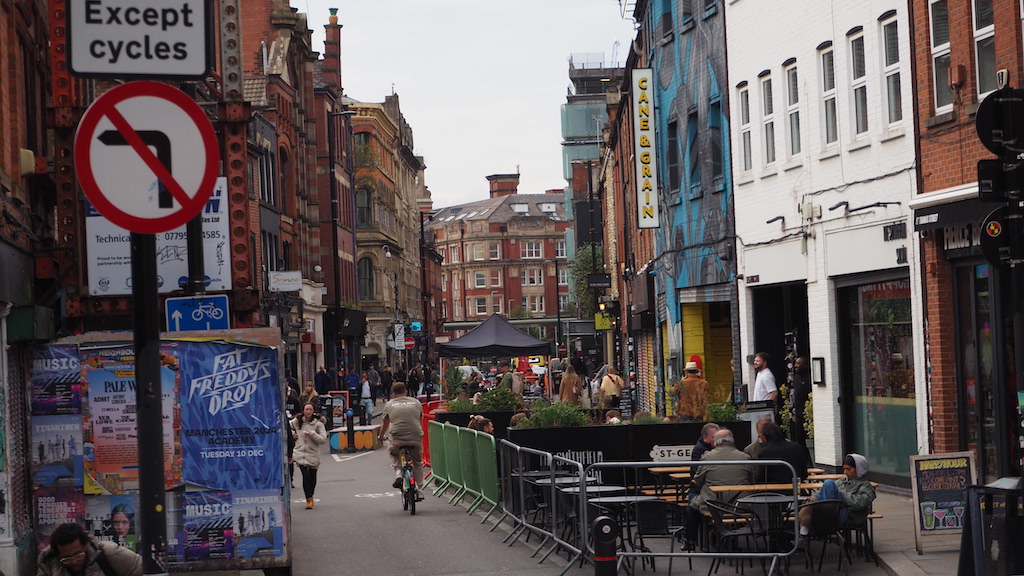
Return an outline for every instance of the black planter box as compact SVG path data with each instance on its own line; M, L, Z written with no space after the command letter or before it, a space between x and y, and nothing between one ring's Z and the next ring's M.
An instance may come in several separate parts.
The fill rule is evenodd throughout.
M538 429L514 428L508 431L510 441L520 446L555 453L573 452L578 453L601 453L601 460L605 462L622 461L651 461L651 451L655 445L666 446L695 444L700 437L701 429L706 422L695 421L675 423L643 424L600 425L577 427L562 427ZM734 433L736 446L741 450L751 442L750 423L745 421L719 423ZM609 476L602 479L606 483L634 482L623 478L619 470L607 470Z

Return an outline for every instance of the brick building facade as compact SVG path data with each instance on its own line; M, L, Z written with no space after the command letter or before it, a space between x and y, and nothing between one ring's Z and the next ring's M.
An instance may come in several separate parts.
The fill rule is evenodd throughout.
M519 174L489 175L490 199L439 209L425 229L436 251L443 259L441 274L441 315L444 320L443 330L449 338L457 338L493 314L501 314L530 330L535 337L555 341L557 318L567 310L570 272L566 252L565 232L570 224L565 220L561 189L547 194L518 194Z
M1011 86L1022 85L1021 4L1011 0L913 0L910 5L914 32L914 56L917 72L916 95L919 171L919 193L911 204L922 257L921 273L925 284L923 303L926 322L927 378L922 387L930 395L928 450L934 452L973 450L978 454L981 482L1021 474L1016 392L1021 385L1014 373L1014 342L1011 318L1013 293L1008 268L991 264L983 258L979 242L984 220L998 205L978 200L977 161L995 156L981 145L974 125L980 101L997 89L996 70L1007 69Z

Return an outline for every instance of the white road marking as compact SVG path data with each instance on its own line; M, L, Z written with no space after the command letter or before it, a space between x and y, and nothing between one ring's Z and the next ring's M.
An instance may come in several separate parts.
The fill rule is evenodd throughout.
M350 454L331 454L332 458L337 462L344 462L360 457L368 455L374 453L371 451L366 451Z

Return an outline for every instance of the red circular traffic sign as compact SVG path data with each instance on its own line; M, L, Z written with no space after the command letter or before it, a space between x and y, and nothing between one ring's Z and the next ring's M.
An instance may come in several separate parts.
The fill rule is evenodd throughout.
M219 167L219 146L213 127L199 105L178 89L168 85L150 81L137 81L115 87L96 100L83 115L76 134L74 148L76 173L84 193L99 213L116 225L133 232L155 234L179 227L200 213L214 189Z
M564 355L567 353L567 349L565 345L559 345L557 350L559 355Z
M414 338L410 337L406 337L404 342L406 350L407 349L411 349L415 347L415 342Z

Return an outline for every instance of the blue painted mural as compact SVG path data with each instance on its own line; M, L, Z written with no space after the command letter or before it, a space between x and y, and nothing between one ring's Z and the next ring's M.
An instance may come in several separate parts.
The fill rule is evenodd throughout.
M735 237L731 180L726 72L724 4L719 0L654 0L641 26L651 46L651 63L656 80L657 144L661 187L662 223L656 237L659 259L656 271L659 293L665 293L667 321L675 325L681 320L676 290L729 283L735 279ZM679 346L679 342L670 342L671 347Z

